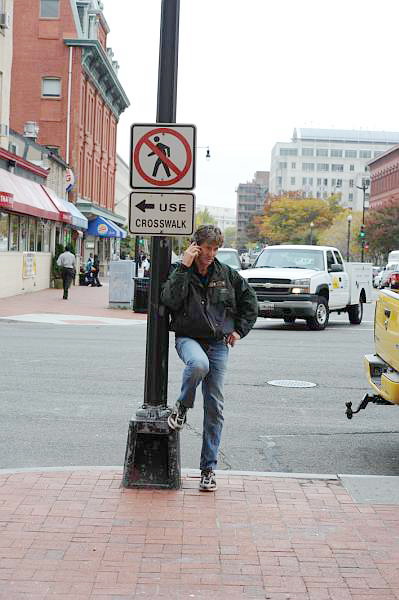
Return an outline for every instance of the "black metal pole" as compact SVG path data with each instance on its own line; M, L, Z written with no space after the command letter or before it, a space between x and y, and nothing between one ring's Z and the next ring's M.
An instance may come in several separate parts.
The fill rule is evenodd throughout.
M362 219L362 224L364 227L365 215L365 199L366 187L364 183L362 184L363 196L363 200ZM364 237L361 242L361 262L364 262L364 248L365 242Z
M168 317L166 309L160 302L161 287L169 273L171 258L171 238L160 236L153 236L151 246L151 273L148 310L144 402L142 408L130 422L122 483L126 487L158 487L177 489L181 486L179 434L169 428L167 421L168 413L167 398L169 340ZM177 80L180 0L162 0L157 109L157 123L176 123Z
M166 407L167 403L168 358L169 341L168 320L167 313L160 304L160 297L161 285L167 278L170 266L171 252L171 238L156 236L152 238L151 251L151 276L147 332L145 391L145 405ZM179 23L180 0L162 0L160 43L157 109L157 123L176 123L178 57Z
M351 220L348 219L348 223L347 240L347 262L349 262L350 258L350 234L351 224Z

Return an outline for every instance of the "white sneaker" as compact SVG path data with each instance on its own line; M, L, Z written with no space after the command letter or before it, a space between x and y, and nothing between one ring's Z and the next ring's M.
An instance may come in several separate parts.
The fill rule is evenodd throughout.
M177 431L181 430L186 422L186 415L188 408L177 402L168 418L168 424L170 428Z
M211 469L203 469L201 472L201 478L199 486L200 491L215 491L217 488L216 480L214 471Z

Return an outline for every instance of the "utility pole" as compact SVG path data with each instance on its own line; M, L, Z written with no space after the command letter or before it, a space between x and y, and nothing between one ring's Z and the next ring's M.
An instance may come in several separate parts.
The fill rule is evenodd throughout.
M357 188L362 190L363 192L362 218L362 226L361 228L363 232L365 225L365 208L366 190L368 189L369 185L369 180L364 178L363 178L361 186L356 186ZM364 262L364 252L365 240L366 239L362 238L361 243L361 262Z
M153 236L151 247L151 277L148 313L144 404L130 422L124 467L123 482L124 487L177 489L181 486L179 434L168 427L167 420L169 410L167 406L168 356L169 342L168 315L160 300L161 285L167 278L169 272L171 256L171 239L163 236ZM176 123L177 80L180 0L162 0L157 105L157 123Z

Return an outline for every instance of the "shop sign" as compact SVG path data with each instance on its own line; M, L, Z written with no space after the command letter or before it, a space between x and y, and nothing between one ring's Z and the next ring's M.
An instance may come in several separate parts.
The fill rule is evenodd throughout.
M25 252L27 253L23 253L23 262L22 277L25 278L30 278L36 276L36 257L35 253L29 252Z
M3 208L13 209L13 201L14 195L11 193L0 191L0 206Z
M65 172L65 186L66 192L70 192L73 188L75 183L75 177L73 172L71 168L67 168Z
M97 227L97 231L99 235L106 235L108 231L108 228L106 224L102 223L99 223Z

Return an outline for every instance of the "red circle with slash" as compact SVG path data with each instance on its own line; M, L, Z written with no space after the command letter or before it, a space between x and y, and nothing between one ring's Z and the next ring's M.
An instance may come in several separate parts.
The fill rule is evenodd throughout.
M140 138L134 150L134 164L141 177L147 182L157 186L169 186L179 182L186 175L190 168L192 163L192 154L190 146L186 138L179 132L173 129L162 127L150 131ZM183 145L186 151L186 161L183 170L179 168L160 150L157 147L149 138L153 135L167 133L176 137ZM140 163L139 153L144 143L177 175L174 178L160 181L148 175L143 169Z

